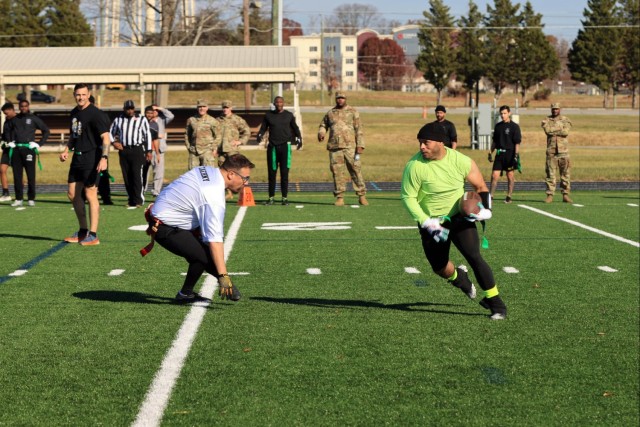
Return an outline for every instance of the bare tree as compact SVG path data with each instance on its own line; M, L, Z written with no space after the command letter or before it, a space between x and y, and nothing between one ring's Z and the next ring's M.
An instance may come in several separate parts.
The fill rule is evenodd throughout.
M384 20L379 13L375 6L355 3L338 6L334 9L333 14L328 20L327 30L331 32L338 32L347 35L352 35L361 29L366 28L373 28L385 25Z

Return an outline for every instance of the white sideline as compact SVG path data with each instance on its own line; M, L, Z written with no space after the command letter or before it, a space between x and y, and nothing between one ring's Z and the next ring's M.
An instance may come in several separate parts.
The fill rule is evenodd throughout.
M636 247L640 247L640 243L594 228L583 224L576 221L570 220L550 213L525 205L518 205L518 206L532 211L555 219L560 220L587 230L605 236L621 242L629 244Z
M193 304L181 326L170 348L167 352L146 396L144 401L140 407L137 417L132 426L137 427L152 427L159 426L174 386L183 366L197 332L209 305L211 301ZM224 244L225 260L227 260L231 252L241 224L246 213L247 207L241 207L238 212L228 231ZM212 276L207 276L201 290L201 294L205 297L211 299L217 287L217 280Z

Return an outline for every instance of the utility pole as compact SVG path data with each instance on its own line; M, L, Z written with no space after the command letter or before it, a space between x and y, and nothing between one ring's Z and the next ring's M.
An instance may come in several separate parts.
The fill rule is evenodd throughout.
M244 46L250 46L250 30L249 7L249 0L243 0L243 19L244 27L243 31L244 39ZM244 83L244 96L245 110L249 110L251 106L251 87L250 83Z

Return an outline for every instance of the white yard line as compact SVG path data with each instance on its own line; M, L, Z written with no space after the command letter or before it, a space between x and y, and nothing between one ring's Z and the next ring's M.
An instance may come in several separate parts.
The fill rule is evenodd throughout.
M193 304L164 359L159 370L156 374L137 415L136 419L132 425L136 427L159 426L171 395L172 390L178 378L197 332L209 305L210 301ZM229 229L224 243L225 261L227 260L231 252L243 219L246 213L247 207L241 207ZM201 290L202 296L211 299L217 287L217 280L212 276L208 276L205 280Z
M406 273L411 274L420 274L420 272L417 268L413 267L405 267L404 269Z
M640 243L597 229L572 220L555 215L526 205L518 205L518 206L532 211L549 217L555 219L568 223L587 230L621 242L629 244L636 247L640 247Z
M112 269L108 274L108 276L118 276L124 273L126 271L123 269Z

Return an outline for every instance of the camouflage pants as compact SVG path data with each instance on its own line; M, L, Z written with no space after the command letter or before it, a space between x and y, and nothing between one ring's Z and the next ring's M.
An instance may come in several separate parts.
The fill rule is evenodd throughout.
M188 162L188 166L189 170L199 166L216 166L215 158L212 151L209 150L195 154L189 151Z
M350 175L354 190L358 196L366 195L366 186L361 171L361 165L360 160L355 160L355 148L346 148L348 149L329 150L330 168L333 175L334 183L334 195L337 197L342 197L345 190Z
M562 194L570 194L570 170L571 164L569 155L556 156L558 155L547 155L546 163L545 167L546 177L545 181L547 190L546 189L546 194L553 195L556 188L556 170L560 177L560 186Z

